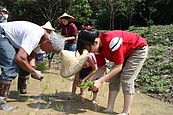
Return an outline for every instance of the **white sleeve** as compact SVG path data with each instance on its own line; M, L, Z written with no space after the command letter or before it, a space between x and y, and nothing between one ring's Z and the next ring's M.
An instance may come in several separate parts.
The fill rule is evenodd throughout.
M116 37L112 39L109 45L109 48L112 50L110 51L114 51L118 49L122 43L123 41L121 37Z
M40 32L40 34L38 33L26 34L23 36L23 40L21 44L21 46L28 54L29 56L33 50L38 46L42 36L44 35L42 34L45 34Z

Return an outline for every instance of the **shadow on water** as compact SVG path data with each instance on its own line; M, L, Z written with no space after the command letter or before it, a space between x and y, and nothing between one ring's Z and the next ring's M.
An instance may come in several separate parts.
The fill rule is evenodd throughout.
M40 109L50 109L50 108L56 111L65 113L66 114L78 114L87 112L88 110L96 112L102 113L102 110L106 109L105 108L97 104L92 102L92 101L85 98L81 98L80 96L76 95L75 96L75 100L71 101L67 100L68 96L70 96L70 92L59 92L55 94L42 94L37 96L19 95L18 95L17 91L10 91L10 93L9 98L14 99L16 99L13 101L27 102L31 102L26 105L29 107L35 109L35 111L36 111ZM32 100L32 101L28 101L30 100ZM112 113L115 114L117 113Z

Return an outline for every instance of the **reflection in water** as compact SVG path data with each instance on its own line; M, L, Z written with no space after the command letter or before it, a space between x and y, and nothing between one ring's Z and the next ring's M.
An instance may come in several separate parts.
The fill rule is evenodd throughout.
M41 108L42 98L42 85L43 85L42 81L40 81L38 86L39 86L40 91L39 89L40 93L39 91L40 95L39 94L38 98L35 99L37 103L36 104L35 111L37 111Z

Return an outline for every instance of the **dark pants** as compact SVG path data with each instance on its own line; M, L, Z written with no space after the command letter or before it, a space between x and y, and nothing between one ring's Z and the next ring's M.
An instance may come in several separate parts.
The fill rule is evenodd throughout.
M0 66L1 70L0 77L1 80L12 80L16 78L18 72L20 76L26 76L30 74L24 70L17 65L14 61L15 56L17 51L19 50L17 48L16 50L5 35L5 33L2 27L0 27L0 58L1 56L0 61Z
M92 67L86 67L88 68L83 68L80 70L79 79L83 79L92 71Z

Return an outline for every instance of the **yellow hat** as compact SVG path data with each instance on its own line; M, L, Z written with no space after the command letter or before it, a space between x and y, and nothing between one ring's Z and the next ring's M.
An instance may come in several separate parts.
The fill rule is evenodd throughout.
M71 22L72 21L74 20L74 17L70 15L69 15L66 13L64 13L64 14L57 18L57 20L60 24L62 21L61 19L65 17L69 17Z
M75 55L75 52L66 50L62 50L64 51L61 51L60 56L61 60L62 60L60 72L60 75L65 78L71 77L73 75L79 72L82 68L84 64L88 58L88 51L84 50L83 54L81 55L78 54L78 56Z
M45 29L53 30L54 31L55 30L52 26L50 22L48 21L47 23L42 26L41 27Z

